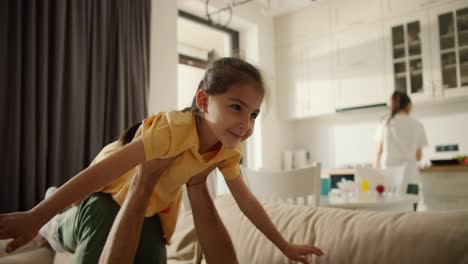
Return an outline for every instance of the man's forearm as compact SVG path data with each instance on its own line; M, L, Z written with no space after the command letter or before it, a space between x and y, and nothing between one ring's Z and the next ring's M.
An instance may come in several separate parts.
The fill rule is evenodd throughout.
M209 194L205 183L203 183L187 187L188 194L192 210L197 235L203 252L206 259L207 263L238 263L233 244L226 229L219 216L212 200Z
M139 241L141 229L144 221L144 214L152 192L153 187L159 177L154 177L150 179L141 175L141 171L139 171L133 178L125 200L115 220L100 258L100 263L133 263Z

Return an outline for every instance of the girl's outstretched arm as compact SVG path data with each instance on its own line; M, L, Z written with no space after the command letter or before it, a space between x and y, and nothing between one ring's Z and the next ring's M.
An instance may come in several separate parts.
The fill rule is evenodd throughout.
M37 233L40 228L54 216L72 204L83 199L92 193L100 189L132 168L145 161L145 157L143 141L140 139L126 145L116 152L100 162L82 171L71 179L58 189L55 194L43 201L29 211L23 212L0 215L0 239L4 239L13 238L14 240L7 245L6 251L9 253L30 241Z
M313 246L305 245L297 245L287 242L282 236L271 221L265 210L255 197L252 194L243 181L242 177L238 177L235 179L226 181L229 188L240 209L254 225L290 259L304 263L309 263L306 255L311 254L322 256L323 252L320 249Z

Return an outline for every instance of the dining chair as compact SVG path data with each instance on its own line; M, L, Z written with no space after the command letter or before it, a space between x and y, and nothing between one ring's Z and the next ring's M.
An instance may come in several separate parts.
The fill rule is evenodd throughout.
M392 192L398 194L405 194L407 187L407 181L405 173L405 165L400 166L381 168L357 167L355 169L355 182L360 185L363 179L370 181L369 182L371 190L375 190L375 187L380 184L384 186L386 192Z
M241 171L252 193L261 201L270 201L309 205L314 206L318 206L320 202L320 182L321 164L317 162L310 166L298 169L286 170L264 170L266 169L256 170L243 167Z

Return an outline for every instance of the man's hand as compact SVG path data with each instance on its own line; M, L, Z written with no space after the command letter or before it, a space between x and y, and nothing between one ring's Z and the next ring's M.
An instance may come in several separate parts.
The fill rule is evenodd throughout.
M192 177L191 178L186 184L187 186L187 188L202 184L206 183L206 180L209 174L217 167L223 163L221 162L219 162L212 165L203 171L199 173Z
M159 176L171 165L174 160L178 158L182 154L178 154L180 155L165 159L155 159L147 161L143 163L136 167L136 171L131 184L131 188L135 188L139 190L137 191L149 192L148 195L150 195L155 185L159 179Z
M38 232L39 228L41 227L37 219L30 210L26 212L21 212L6 214L0 214L0 239L4 239L13 238L12 242L9 242L5 249L5 253L10 253L20 247L24 245L34 238Z

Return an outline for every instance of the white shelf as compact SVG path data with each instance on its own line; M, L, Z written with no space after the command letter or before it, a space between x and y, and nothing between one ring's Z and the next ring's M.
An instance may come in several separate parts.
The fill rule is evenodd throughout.
M441 39L454 38L454 34L452 33L448 33L444 35L440 35L440 37Z
M421 59L421 55L419 54L420 55L416 55L408 56L408 59L411 60Z
M421 41L417 40L419 41L415 41L409 42L409 46L412 47L420 46L421 45Z
M422 74L422 70L416 70L411 72L411 76L421 75Z
M397 44L392 47L396 50L400 49L404 49L405 48L404 43L400 44Z
M395 77L400 79L401 78L406 78L406 72L399 72L401 73L397 73L396 72Z
M456 64L446 64L448 65L443 65L443 70L450 70L456 68Z
M446 49L441 49L441 54L445 54L455 52L455 48L450 48Z
M393 60L394 64L401 63L403 62L404 64L405 60L405 57L403 57L401 58L395 59Z
M465 46L460 46L459 49L461 51L467 49L468 49L468 45L463 45Z

